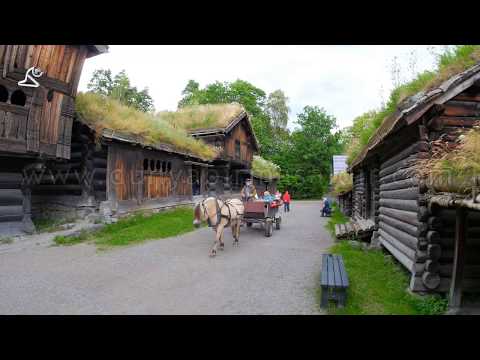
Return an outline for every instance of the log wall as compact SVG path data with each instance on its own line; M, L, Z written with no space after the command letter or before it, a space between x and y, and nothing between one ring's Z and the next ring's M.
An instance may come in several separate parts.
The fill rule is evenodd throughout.
M0 237L4 235L8 236L20 234L25 232L30 233L36 230L31 219L31 179L36 165L41 167L40 163L33 166L28 159L15 159L4 157L0 157Z
M421 278L417 276L412 282L417 291L433 290L448 293L452 275L455 235L455 210L436 207L433 207L432 212L427 214L426 224L428 228L424 241L428 258L425 264L425 271ZM444 146L453 147L459 135L473 126L480 121L480 88L473 86L444 104L441 109L441 113L428 121L428 139L431 152L437 152L437 140L441 139ZM480 226L480 214L470 210L467 215L466 234L466 252L463 286L465 291L480 292ZM435 181L434 173L432 177L425 181Z
M351 217L352 215L352 191L351 191L338 195L338 202L340 210L345 216Z
M389 157L385 157L381 163L379 173L380 190L379 197L378 235L380 243L402 264L413 274L422 275L427 258L424 254L425 247L422 240L426 234L427 228L425 222L419 216L422 200L421 189L413 167L416 159L428 153L428 144L423 141L413 141L402 150Z
M354 171L353 176L353 187L352 206L353 204L352 214L353 218L363 218L364 211L365 207L365 186L364 179L365 181L364 173L363 169L359 169Z

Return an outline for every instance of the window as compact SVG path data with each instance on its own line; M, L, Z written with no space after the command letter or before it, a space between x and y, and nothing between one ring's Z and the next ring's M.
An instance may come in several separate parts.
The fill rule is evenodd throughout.
M8 91L5 86L0 85L0 102L7 102L8 100Z
M26 96L22 90L16 90L12 93L11 98L11 103L15 105L21 106L25 106L26 102Z
M235 157L236 159L240 159L241 147L240 142L241 141L237 140L235 142Z
M170 161L167 163L167 172L169 172L170 173L172 169L172 165Z
M54 91L51 89L50 89L47 94L47 101L50 102L53 100Z
M166 172L166 163L164 160L162 163L162 172Z
M156 165L156 171L160 171L161 167L161 163L160 160L157 160Z
M154 160L150 160L150 170L153 171L155 170L155 162Z

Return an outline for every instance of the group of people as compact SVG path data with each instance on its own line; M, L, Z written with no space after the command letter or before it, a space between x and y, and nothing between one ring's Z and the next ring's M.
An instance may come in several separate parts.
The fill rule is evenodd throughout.
M273 196L267 189L263 194L263 200L270 202L276 200L282 200L284 205L284 212L290 212L290 207L291 197L287 189L283 195L277 190ZM241 192L241 197L244 202L259 199L256 189L251 179L247 179L245 184ZM331 205L329 199L325 197L323 200L323 203L321 212L321 216L331 216Z
M263 200L270 202L276 200L282 200L284 204L284 209L285 213L290 211L290 206L291 198L287 189L283 195L277 190L273 196L267 189L263 194ZM245 185L242 190L241 193L242 200L245 202L257 199L259 199L256 189L251 179L247 179Z

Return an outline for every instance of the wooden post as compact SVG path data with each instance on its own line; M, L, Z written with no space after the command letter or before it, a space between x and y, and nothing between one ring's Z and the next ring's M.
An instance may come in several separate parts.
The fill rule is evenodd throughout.
M458 208L456 212L456 220L455 241L454 258L452 275L449 298L449 306L452 308L456 308L460 307L462 298L462 284L465 261L466 230L466 210L463 208Z

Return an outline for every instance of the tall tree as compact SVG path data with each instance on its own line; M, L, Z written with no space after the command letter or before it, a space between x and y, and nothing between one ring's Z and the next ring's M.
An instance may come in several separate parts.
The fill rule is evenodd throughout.
M273 153L274 138L269 114L265 111L266 94L262 89L258 88L246 81L239 79L233 82L216 82L207 85L203 88L200 88L198 83L193 80L190 80L182 93L183 97L178 104L179 108L191 105L205 104L226 103L238 102L243 105L246 111L251 115L252 125L256 135L261 145L261 155L268 158Z
M282 90L279 89L269 94L266 104L266 107L271 119L274 129L285 129L288 123L288 117L290 110L287 104L288 103L288 99Z
M340 134L332 132L336 129L336 119L332 116L326 113L324 109L314 106L306 106L298 116L297 124L301 127L293 132L288 143L277 154L273 156L273 161L280 165L282 172L288 175L282 179L280 184L283 189L288 188L297 197L301 197L305 198L322 196L327 189L331 172L331 161L333 155L341 151Z
M146 112L154 110L153 100L148 91L148 87L140 91L135 87L131 86L130 80L124 69L113 77L110 69L98 69L100 70L95 70L87 87L90 91L114 98L118 100L125 105L134 107L139 110Z

